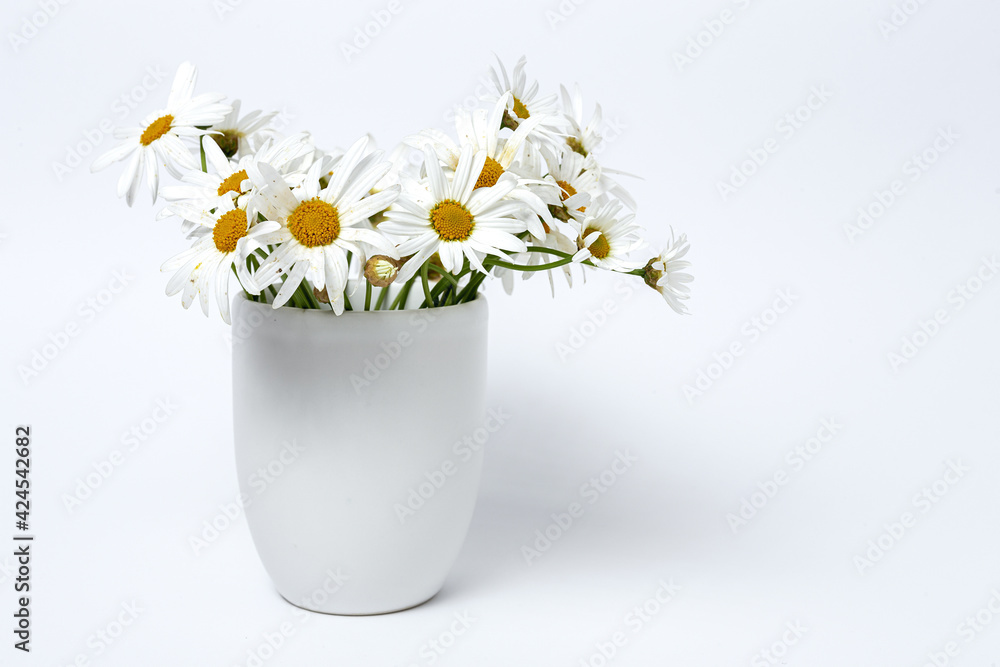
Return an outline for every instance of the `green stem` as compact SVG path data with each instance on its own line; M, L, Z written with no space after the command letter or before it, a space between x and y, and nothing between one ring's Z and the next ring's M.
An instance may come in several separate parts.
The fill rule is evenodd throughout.
M312 287L307 280L303 279L299 286L297 291L301 293L302 297L307 309L319 309L321 308L320 304L313 291Z
M378 298L375 305L375 311L381 310L386 299L389 289L388 285L384 287L382 287Z
M526 252L531 252L551 254L560 257L568 259L572 259L573 255L559 250L536 246L530 246L526 248Z
M449 281L456 287L458 287L458 279L454 276L446 271L441 267L437 265L430 262L426 262L425 266L439 274L443 278Z
M487 274L482 273L478 273L473 275L470 281L458 296L456 301L459 303L465 303L474 299L481 284L486 278Z
M493 266L497 266L508 269L530 272L548 270L569 264L572 260L564 258L557 261L538 265L522 265L511 263L489 257L484 262L484 266L488 269Z
M527 252L545 253L568 259L572 259L573 255L566 252L548 248L533 246L526 248ZM641 267L627 272L619 272L628 275L645 276L645 271ZM587 266L596 267L590 260L586 260L579 263Z
M440 281L432 290L431 294L436 303L440 306L447 305L446 302L447 297L453 292L453 286L451 282Z
M366 280L366 290L364 310L369 311L370 310L372 294L372 286L370 282Z
M259 297L255 295L251 295L242 284L242 283L239 279L239 275L235 267L235 261L230 266L233 273L237 278L237 281L240 285L244 292L244 293L248 300L255 301L259 301Z
M435 306L434 298L433 298L429 284L429 262L422 265L420 275L425 298L423 307L431 308Z
M400 310L405 309L405 305L408 294L417 276L413 276L410 280L406 282L395 299L390 306L389 310L394 310L398 307Z

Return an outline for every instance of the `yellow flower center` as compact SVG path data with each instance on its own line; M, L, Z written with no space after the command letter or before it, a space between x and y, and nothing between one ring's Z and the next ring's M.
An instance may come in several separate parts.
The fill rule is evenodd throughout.
M597 238L590 243L588 247L592 256L598 259L604 259L610 254L610 245L604 234L592 227L587 227L583 234L584 239L594 232L598 232Z
M247 223L246 212L240 209L235 209L220 216L213 229L213 240L217 249L223 253L231 253L235 251L239 240L247 235Z
M497 161L488 156L474 188L491 187L495 185L504 172L503 168Z
M585 157L587 157L588 154L582 143L578 138L574 136L569 136L566 140L568 146L575 152Z
M246 170L239 170L222 181L219 186L217 192L219 196L224 195L229 192L235 192L237 195L242 194L241 183L248 178Z
M307 247L313 247L329 245L339 236L340 230L339 215L337 209L330 204L318 198L300 203L287 219L287 227L295 239L301 244Z
M141 145L147 146L164 135L171 129L174 118L172 115L168 114L157 119L148 125L141 135L140 140Z
M463 241L469 238L474 227L474 218L463 205L453 200L443 200L430 211L430 218L432 227L443 241Z
M530 117L530 113L520 99L515 96L513 98L513 111L516 116L521 119L526 119Z
M577 194L577 190L569 183L567 181L559 180L557 183L562 191L560 195L561 197L561 201L567 200L568 198Z
M563 192L560 193L561 201L565 201L569 198L577 194L577 190L572 185L565 181L559 180L557 183ZM576 209L581 212L585 212L587 207L583 206Z

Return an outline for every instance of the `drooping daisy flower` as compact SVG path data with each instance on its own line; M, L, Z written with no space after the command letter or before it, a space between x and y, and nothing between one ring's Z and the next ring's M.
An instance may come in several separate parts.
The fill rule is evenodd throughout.
M394 208L385 213L387 220L380 225L380 230L403 239L397 249L401 256L414 255L401 267L397 280L404 282L410 279L429 257L437 253L445 270L452 273L460 272L466 257L476 270L487 273L482 261L487 254L509 259L505 251L523 252L527 246L515 235L526 231L526 226L515 215L524 205L517 201L503 199L518 185L514 175L503 174L492 186L476 187L488 158L484 150L474 152L472 145L466 145L461 152L455 172L450 182L435 153L429 148L424 151L429 193L420 202L400 196Z
M252 111L239 119L239 115L241 100L232 100L232 110L220 121L211 126L212 138L218 145L227 158L240 158L254 153L266 139L272 136L273 132L269 131L268 126L272 119L276 116L278 112L264 113L259 110Z
M640 228L634 224L635 215L631 213L622 216L622 203L603 196L594 201L587 210L586 217L578 223L579 233L577 244L578 250L573 257L574 262L589 260L598 267L615 271L630 271L642 266L627 258L628 253L644 246L639 234Z
M214 291L220 313L226 324L230 323L229 284L234 261L240 282L244 285L250 285L250 280L243 261L243 256L261 246L257 243L259 237L277 230L279 226L276 222L263 222L249 228L245 211L235 207L233 199L222 199L214 211L198 210L191 207L185 211L185 218L204 227L205 231L191 247L163 264L160 271L175 271L166 288L167 297L183 291L181 303L186 310L198 296L204 314L208 316L210 295Z
M659 255L649 260L644 269L644 279L646 284L659 292L671 309L680 314L685 314L689 312L683 301L688 300L690 290L688 283L693 282L693 277L682 270L691 266L691 262L681 259L686 255L690 248L685 234L675 238L671 228L671 241Z
M570 131L564 142L574 151L585 157L589 156L601 142L602 138L598 132L602 122L602 110L600 104L595 104L595 109L589 121L585 120L584 114L582 93L578 84L574 84L572 94L564 85L560 85L564 118L569 123Z
M597 194L600 175L600 168L593 156L585 157L567 147L560 148L558 153L554 153L543 146L541 152L548 170L547 177L554 181L558 187L560 202L554 216L566 221L571 217L578 217L585 212L591 198Z
M573 151L586 158L593 158L595 150L599 147L603 139L598 130L602 123L602 112L600 104L595 104L595 110L589 121L584 120L583 102L579 84L574 84L573 92L568 91L565 86L561 86L562 100L564 117L571 129L565 140L566 145ZM609 174L634 175L601 166L598 172L598 189L600 193L608 193L618 198L631 210L636 210L637 204L629 192L615 180Z
M506 103L507 112L503 119L503 125L514 129L531 117L544 116L536 129L538 136L555 143L563 133L565 122L560 116L555 94L543 97L538 95L539 84L534 80L529 86L525 71L526 57L522 56L517 62L510 77L502 61L497 55L498 72L496 68L490 68L494 89L493 93L485 97L492 105L509 93Z
M204 94L192 97L197 74L193 65L186 62L179 67L165 108L147 116L140 127L115 131L115 136L125 140L95 160L91 167L91 171L98 171L115 162L128 158L126 168L118 181L117 196L125 198L130 207L144 175L154 203L157 197L160 165L164 166L175 178L181 178L185 171L193 171L199 168L194 156L181 140L182 137L199 137L208 132L198 127L209 126L222 120L229 111L231 106L220 102L226 97L222 94Z
M252 276L251 291L284 281L272 304L275 309L287 302L305 278L315 290L326 290L333 310L339 315L344 311L344 292L350 270L346 252L353 252L357 278L365 262L366 252L360 244L370 245L393 257L398 256L392 243L379 232L359 226L371 216L387 208L398 196L400 186L391 186L374 195L369 195L371 188L392 166L382 159L381 150L365 156L369 138L363 136L347 152L339 162L327 186L320 190L319 181L322 161L315 162L302 186L293 190L276 169L266 163L251 164L247 170L257 191L260 210L266 219L280 222L281 228L260 238L261 244L279 245Z
M451 169L456 171L463 147L471 147L474 153L485 151L486 159L481 171L475 177L475 188L494 186L504 174L511 170L518 179L517 186L506 195L523 202L531 209L520 214L532 235L540 238L544 233L537 215L547 222L552 219L544 200L527 186L534 185L549 186L543 183L532 183L532 179L519 176L515 163L520 150L544 117L534 116L521 122L510 137L500 138L502 122L510 95L504 93L491 110L477 109L470 113L458 109L455 120L456 128L461 144L457 144L446 134L437 130L424 130L417 135L407 138L404 142L420 150L431 148L441 162Z

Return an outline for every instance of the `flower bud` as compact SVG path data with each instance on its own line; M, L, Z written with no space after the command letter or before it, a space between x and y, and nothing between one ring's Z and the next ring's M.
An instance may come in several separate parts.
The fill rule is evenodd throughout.
M375 287L386 287L395 281L401 262L385 255L374 255L368 259L365 265L364 274L367 280Z

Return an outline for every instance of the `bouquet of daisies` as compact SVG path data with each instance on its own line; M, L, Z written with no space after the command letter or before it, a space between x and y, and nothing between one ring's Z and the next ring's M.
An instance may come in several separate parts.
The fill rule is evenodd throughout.
M165 263L161 270L173 273L165 288L169 297L179 293L185 309L197 298L207 316L213 291L223 320L229 322L229 286L234 275L249 299L278 307L288 304L301 308L373 310L454 305L474 299L487 276L500 277L509 293L515 276L546 272L554 289L554 274L561 274L571 286L574 272L602 269L636 276L661 294L672 309L684 314L689 287L686 237L673 237L663 253L638 255L646 246L635 223L635 202L594 155L601 121L600 105L587 120L579 88L541 97L536 83L528 85L523 57L509 75L502 63L492 73L493 90L482 109L457 111L454 136L429 128L407 138L386 157L366 135L345 150L321 151L306 132L284 137L274 128L276 114L256 111L241 116L239 99L227 104L224 94L195 94L196 69L187 62L179 68L165 108L148 116L140 127L116 131L122 142L93 163L92 171L122 160L127 165L118 182L118 193L131 206L144 180L155 203L160 196L167 202L157 218L176 217L192 245ZM161 166L180 183L160 187Z

